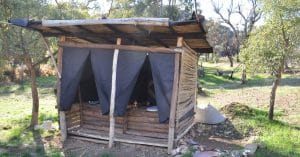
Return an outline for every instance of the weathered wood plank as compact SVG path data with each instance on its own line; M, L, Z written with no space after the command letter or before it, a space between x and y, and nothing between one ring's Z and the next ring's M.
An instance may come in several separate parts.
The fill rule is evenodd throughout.
M127 130L126 133L127 134L141 136L150 137L161 138L166 139L168 138L168 134L166 133L162 133L152 132L137 130L139 131L135 130Z
M161 53L179 53L179 52L169 48L157 47L149 47L125 45L118 45L106 44L102 44L84 43L79 43L69 42L65 42L58 45L61 45L59 46L68 47L87 48L94 48L111 49L127 50L134 51L144 53L144 52Z
M122 18L120 19L94 19L76 20L42 20L42 25L45 26L49 27L58 26L62 26L81 25L92 25L111 24L120 24L139 25L144 25L163 26L169 26L169 19L167 18Z
M168 152L170 155L174 146L175 126L176 112L177 102L177 98L179 82L179 70L180 58L179 54L175 54L175 60L174 75L172 89L173 90L172 93L171 103L170 112L169 124L168 139ZM178 37L177 40L177 51L181 51L182 46L183 42L183 37Z

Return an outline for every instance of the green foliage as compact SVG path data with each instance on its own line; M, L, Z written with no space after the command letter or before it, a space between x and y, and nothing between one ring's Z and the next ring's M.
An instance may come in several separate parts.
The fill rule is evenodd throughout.
M278 70L280 65L289 57L292 56L295 51L296 47L298 47L300 43L299 40L300 32L299 23L300 19L299 14L299 8L300 2L297 0L275 0L277 1L269 0L263 0L263 10L265 14L266 19L265 24L253 32L241 52L241 56L248 69L252 71L269 71L274 72Z
M179 4L167 4L169 5L164 4L164 1L160 0L115 0L117 1L113 1L113 3L110 9L110 11L108 15L109 18L119 18L140 17L164 17L169 18L173 20L186 19L191 17L192 11L193 1L189 0L187 0L179 1Z

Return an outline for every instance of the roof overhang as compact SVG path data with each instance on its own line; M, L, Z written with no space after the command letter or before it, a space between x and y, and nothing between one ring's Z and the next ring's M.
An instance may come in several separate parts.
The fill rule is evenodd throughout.
M40 32L43 36L50 37L65 36L75 41L82 42L109 44L116 44L116 38L122 38L122 45L135 45L146 46L169 47L175 47L177 42L177 37L182 37L187 45L198 53L209 53L213 51L206 39L206 33L203 25L204 19L203 15L200 22L196 20L178 21L172 21L167 18L133 18L111 19L78 20L41 20L41 21L21 19L13 19L9 21L11 24L31 29Z

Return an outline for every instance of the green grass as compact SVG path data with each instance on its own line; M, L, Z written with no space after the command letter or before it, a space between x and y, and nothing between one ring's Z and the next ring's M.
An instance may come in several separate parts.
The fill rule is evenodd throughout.
M58 131L50 132L52 131L40 131L42 130L34 131L28 129L29 124L30 124L32 104L31 99L31 90L29 81L22 84L17 84L1 85L0 90L0 122L1 120L0 129L0 148L6 150L0 156L61 156L59 151L55 148L44 148L42 140L44 137L57 136ZM58 122L57 112L55 108L56 103L56 99L53 92L53 89L55 85L56 79L55 77L40 77L37 79L40 101L40 105L39 124L46 120L52 120L54 126L58 126Z
M284 123L280 121L272 121L268 120L267 115L267 111L251 108L250 107L246 109L243 105L237 105L229 112L229 117L233 117L231 120L236 127L239 132L246 133L250 131L255 132L258 137L258 142L266 147L258 149L256 156L259 157L264 157L268 156L277 157L296 157L300 156L300 139L299 141L300 133L300 127L293 127L288 124ZM275 116L281 116L281 113L275 113Z
M239 102L248 106L249 106L249 110L244 113L244 109L237 108L232 112L236 114L232 120L233 124L240 133L258 137L258 142L263 144L265 147L258 150L256 154L257 157L265 157L269 156L276 157L296 157L300 156L300 95L300 75L295 75L283 74L282 80L280 85L278 88L275 109L275 121L268 121L267 114L269 99L269 94L271 90L272 78L267 74L248 75L247 82L244 86L240 84L241 72L238 71L233 74L234 78L230 79L225 76L217 76L216 73L217 69L222 70L230 70L235 69L228 66L228 63L220 62L222 63L215 64L204 62L203 66L205 70L205 76L199 79L205 93L198 98L198 104L205 104L210 103L219 108L220 108L233 102Z

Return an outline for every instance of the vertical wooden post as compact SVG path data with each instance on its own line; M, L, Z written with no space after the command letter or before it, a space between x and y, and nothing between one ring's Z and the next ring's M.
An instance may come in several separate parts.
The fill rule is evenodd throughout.
M110 105L110 111L109 116L110 120L109 137L109 148L112 148L114 140L115 121L114 114L115 107L115 103L116 85L116 81L117 65L118 59L119 49L115 49L114 52L113 60L112 71L112 86L111 90ZM115 44L120 45L121 43L121 38L117 38L117 43Z
M60 110L60 102L61 84L61 75L60 75L62 71L62 59L63 48L61 47L59 47L57 56L57 60L58 66L57 65L58 70L58 74L57 89L57 100L58 110ZM66 123L65 112L63 111L59 111L59 120L61 135L61 140L62 142L66 140L67 136L67 128ZM59 42L64 42L65 40L65 36L61 36L59 39Z
M175 55L175 60L174 75L172 92L172 96L170 110L169 126L168 139L168 153L171 154L173 147L174 143L175 127L175 120L177 103L178 81L179 83L179 67L180 55L181 54L177 53ZM181 49L181 48L183 44L183 39L182 37L178 37L177 40L177 48Z

